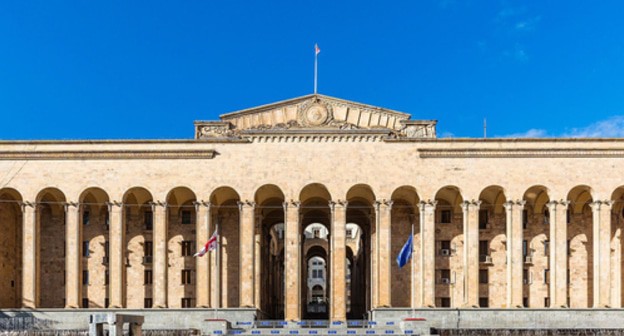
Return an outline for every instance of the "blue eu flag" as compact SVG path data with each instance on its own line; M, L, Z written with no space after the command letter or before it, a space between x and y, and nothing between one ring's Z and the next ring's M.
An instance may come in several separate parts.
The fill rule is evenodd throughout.
M398 256L397 257L397 261L399 268L402 268L407 263L411 256L413 247L412 249L413 242L412 244L413 235L410 235L407 241L402 248Z

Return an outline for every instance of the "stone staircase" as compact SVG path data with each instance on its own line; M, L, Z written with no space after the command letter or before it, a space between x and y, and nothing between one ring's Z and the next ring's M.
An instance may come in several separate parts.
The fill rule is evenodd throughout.
M369 336L373 335L377 336L396 335L430 335L430 328L425 319L407 319L403 321L384 321L380 322L372 321L353 320L345 322L333 322L318 320L293 322L281 321L272 321L238 322L231 326L226 320L206 320L211 325L204 329L204 334L217 335L231 335L252 336L257 335L261 336L265 335L278 336L299 336L322 335L337 336L364 335Z

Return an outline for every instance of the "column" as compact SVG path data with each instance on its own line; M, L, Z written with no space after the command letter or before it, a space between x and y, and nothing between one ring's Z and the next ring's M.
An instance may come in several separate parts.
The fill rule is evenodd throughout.
M419 222L421 239L420 240L420 270L419 275L420 279L419 284L419 302L416 303L422 307L435 307L435 212L437 201L428 201L419 203L419 214L420 218Z
M346 221L347 201L339 200L335 202L330 201L331 217L331 240L330 244L331 274L330 321L346 321L346 276L345 272L346 264Z
M254 246L254 298L255 306L259 309L263 309L260 306L261 288L263 281L261 280L262 258L261 248L262 240L262 216L258 215L255 219Z
M125 272L124 271L125 265L124 261L125 257L125 232L123 220L123 204L118 202L112 202L108 204L110 228L109 235L109 275L110 277L109 282L110 308L123 308L124 305L123 292Z
M39 265L38 258L39 246L38 242L39 236L39 232L37 204L26 201L21 204L23 215L22 230L23 228L22 243L22 307L34 309L39 306L38 284L39 280Z
M463 215L464 252L464 258L463 262L464 268L464 305L468 307L478 307L479 301L479 237L478 214L481 201L466 201L462 203Z
M157 201L151 203L154 223L153 232L154 259L153 262L153 308L167 308L167 272L168 268L167 253L168 249L167 245L167 205L165 202Z
M283 202L285 225L284 247L285 255L284 268L285 286L284 292L285 298L285 320L290 321L297 321L301 320L301 301L300 274L301 260L300 237L301 239L299 217L300 202Z
M66 227L66 251L65 255L66 265L65 273L66 277L66 303L65 308L80 308L81 304L81 292L82 288L81 275L81 264L82 254L81 249L82 245L81 240L80 211L77 203L70 202L65 205Z
M507 308L518 308L523 306L523 271L524 267L523 248L523 219L522 215L525 203L524 199L523 200L509 201L504 204L506 212L506 243L507 265Z
M550 218L550 238L549 242L550 258L550 294L551 308L567 307L567 227L566 218L569 201L560 200L562 201L552 201L547 204L549 208Z
M612 272L611 277L611 299L610 304L611 308L621 308L622 306L621 294L622 278L622 266L621 264L622 246L621 242L622 226L621 220L619 220L619 213L617 212L611 214L612 224L612 235L611 246L613 253L613 257L611 269Z
M612 201L596 201L589 204L592 208L593 224L593 308L610 307L610 297L609 292L611 289L611 262L610 258L611 252L610 242L611 226L611 211Z
M377 285L378 297L377 307L391 307L391 220L391 210L393 201L389 200L380 200L375 202L376 208L376 219L379 229L377 237L378 245L378 269L377 273L378 283Z
M196 257L196 306L199 308L204 308L211 307L210 300L210 258L215 253L208 253L202 257ZM196 244L196 250L199 252L210 238L211 230L211 212L210 203L201 201L203 202L194 202L196 213L196 235L197 239Z
M240 307L254 307L254 231L255 203L250 201L238 202L240 214L240 241L239 245L240 257L239 270L240 268Z

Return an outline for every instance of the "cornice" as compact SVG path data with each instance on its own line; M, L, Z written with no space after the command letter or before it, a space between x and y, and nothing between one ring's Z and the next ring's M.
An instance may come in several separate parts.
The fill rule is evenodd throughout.
M214 149L199 150L195 150L173 149L175 150L61 150L55 151L51 150L43 151L35 150L13 151L0 151L0 160L125 160L148 159L213 159L217 153Z
M580 149L560 148L520 148L502 149L480 148L437 149L426 149L422 148L417 150L421 158L428 158L432 159L441 158L455 158L459 159L468 158L604 158L624 158L624 148L607 149L589 148Z

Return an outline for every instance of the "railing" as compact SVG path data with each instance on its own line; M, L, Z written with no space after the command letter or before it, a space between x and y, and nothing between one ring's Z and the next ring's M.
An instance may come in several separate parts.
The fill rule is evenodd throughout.
M290 323L302 328L327 328L341 326L345 324L344 322L332 322L328 320L301 320L303 321L291 322ZM289 322L281 320L256 320L253 324L253 328L283 328L289 325ZM346 324L348 328L369 328L377 325L377 323L373 321L363 320L348 320ZM237 326L241 327L245 325L237 323Z

